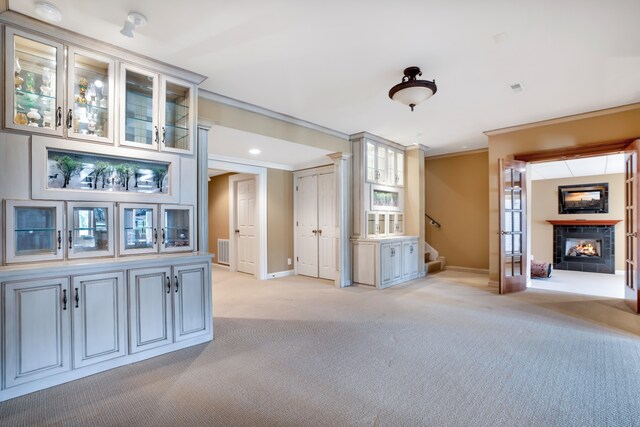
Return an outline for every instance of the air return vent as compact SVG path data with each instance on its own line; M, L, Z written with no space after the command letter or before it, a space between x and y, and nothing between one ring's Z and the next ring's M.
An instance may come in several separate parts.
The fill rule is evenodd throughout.
M524 90L524 88L522 84L520 83L514 83L509 86L513 92L520 92Z

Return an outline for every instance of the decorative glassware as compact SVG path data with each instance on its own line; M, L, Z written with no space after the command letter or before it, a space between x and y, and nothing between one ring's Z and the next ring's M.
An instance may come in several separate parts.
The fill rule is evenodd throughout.
M35 108L30 108L30 111L26 115L29 120L29 121L28 125L34 127L39 127L38 121L42 118L37 109Z

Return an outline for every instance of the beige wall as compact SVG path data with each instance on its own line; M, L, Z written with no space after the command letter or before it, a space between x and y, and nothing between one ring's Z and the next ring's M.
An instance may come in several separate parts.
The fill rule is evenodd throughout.
M218 239L229 239L229 177L234 173L229 173L212 177L208 184L208 216L209 238L209 252L216 254L213 262L217 263L218 257L217 243Z
M625 207L624 194L625 179L624 174L612 174L608 175L598 175L594 176L532 181L530 189L531 193L531 254L537 261L552 262L553 258L553 225L545 221L554 219L565 220L581 219L598 220L612 219L619 220L624 220ZM609 183L609 214L558 214L558 186L567 185L588 184L591 183ZM616 243L615 270L623 270L625 262L624 245L624 222L620 222L616 227L615 239Z
M426 231L426 241L445 257L447 265L481 269L489 269L489 245L487 233L489 225L489 191L487 178L488 174L488 152L483 152L427 158L425 162L425 211L443 226L439 228L431 226L427 220Z
M199 98L198 103L198 109L199 123L204 123L212 125L218 125L267 136L336 152L351 152L351 145L349 141L326 133L290 123L260 114L227 105L217 102Z
M267 269L268 273L273 273L291 270L294 264L288 265L288 258L293 259L294 254L293 211L293 172L268 168L267 175L267 240L268 258Z
M499 279L499 232L498 158L509 159L518 154L561 148L566 148L614 140L640 137L640 103L634 105L545 122L525 127L487 133L489 137L489 175L489 209L490 217L488 234L490 245L490 279L492 283L497 283Z

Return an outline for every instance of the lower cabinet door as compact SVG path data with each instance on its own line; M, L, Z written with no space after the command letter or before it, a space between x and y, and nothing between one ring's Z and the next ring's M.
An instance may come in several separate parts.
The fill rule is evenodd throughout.
M380 285L384 286L389 283L393 280L393 249L391 244L381 244L380 248L381 266L381 270Z
M393 243L392 246L392 262L393 266L392 281L397 281L401 279L402 273L402 243Z
M208 264L194 264L192 265L180 265L174 267L174 285L175 329L175 340L178 341L190 338L199 335L208 333L211 324L210 313L210 309L208 306L208 294L210 285L209 280L209 268Z
M73 321L74 367L78 368L126 355L126 341L124 283L124 279L122 271L82 276L73 276L72 281L72 298L71 305L73 313Z
M418 266L417 242L403 242L403 265L402 278L408 278L417 274Z
M128 280L129 308L129 351L133 353L173 343L173 324L171 271L171 267L156 267L158 268L138 269L130 270Z
M71 299L69 293L69 278L64 278L53 278L19 282L9 282L4 284L5 317L4 330L4 341L5 356L4 360L5 386L11 387L71 370Z

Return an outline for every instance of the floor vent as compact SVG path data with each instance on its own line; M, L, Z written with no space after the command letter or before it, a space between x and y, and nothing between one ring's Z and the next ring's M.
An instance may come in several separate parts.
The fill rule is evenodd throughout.
M218 263L221 264L229 265L229 239L218 239Z

